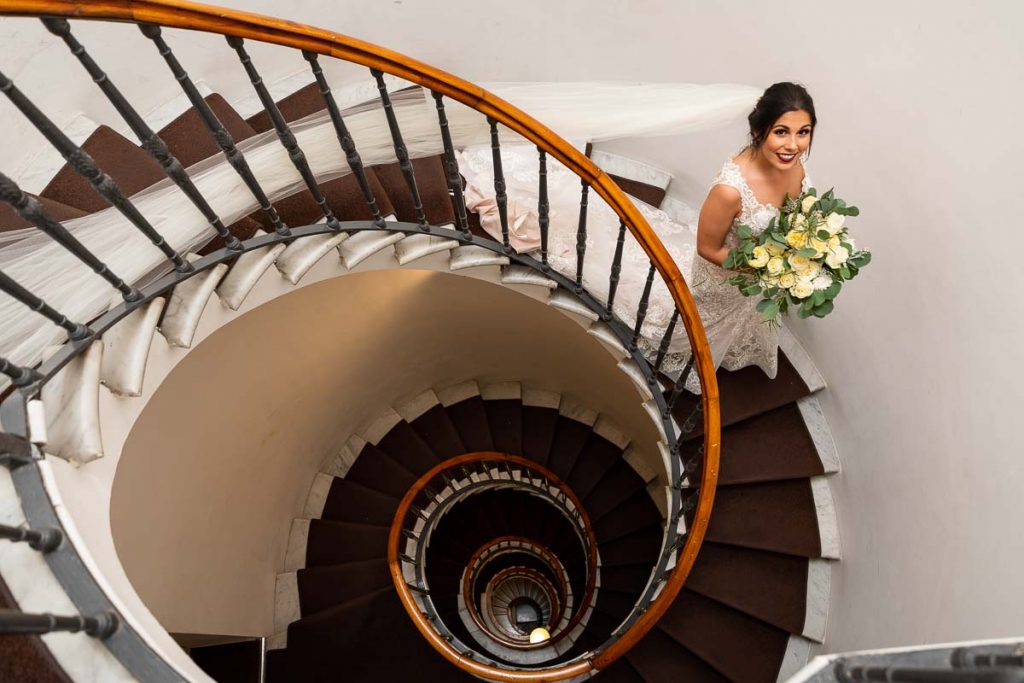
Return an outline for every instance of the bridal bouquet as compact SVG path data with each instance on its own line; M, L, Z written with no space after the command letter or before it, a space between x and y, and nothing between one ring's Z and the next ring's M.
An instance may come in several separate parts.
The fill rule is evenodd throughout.
M773 218L765 230L756 236L746 224L738 227L740 244L730 252L723 264L724 268L738 270L738 274L728 280L746 296L762 296L757 308L765 322L778 326L780 316L786 314L792 306L800 318L823 317L830 313L844 281L852 279L871 259L870 251L857 249L845 226L845 217L859 215L858 209L835 197L832 189L819 197L812 188L797 198L787 198L777 220Z

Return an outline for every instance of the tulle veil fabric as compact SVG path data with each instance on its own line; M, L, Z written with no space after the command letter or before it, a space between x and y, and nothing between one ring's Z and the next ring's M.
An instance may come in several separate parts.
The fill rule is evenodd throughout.
M498 83L482 86L527 112L567 140L596 142L615 138L677 135L727 125L748 112L761 92L758 88L734 84ZM4 233L0 240L0 269L72 320L89 321L108 309L115 293L105 281L39 230L29 229ZM64 223L70 232L123 279L133 283L171 269L168 260L114 207ZM208 241L215 233L199 211L169 179L133 196L131 201L176 250L184 254ZM65 332L5 294L0 294L0 354L18 365L31 366L39 362L46 348L65 340ZM222 154L190 166L189 176L225 224L229 224L259 209L255 199ZM273 130L238 145L267 195L275 202L306 187ZM407 148L412 158L436 155L442 151L435 102L418 88L394 93L393 102ZM325 182L350 173L332 121L324 111L290 125L318 181ZM345 120L365 165L389 164L396 161L392 139L381 107L370 104L346 110ZM460 149L488 142L490 129L483 114L449 99L445 104L453 143ZM502 145L526 142L521 137L502 128ZM590 203L604 204L593 192Z

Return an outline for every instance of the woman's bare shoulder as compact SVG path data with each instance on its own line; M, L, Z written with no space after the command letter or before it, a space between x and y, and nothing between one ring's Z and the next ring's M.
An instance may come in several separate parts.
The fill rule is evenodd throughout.
M711 187L705 202L705 208L709 206L720 209L734 209L737 213L741 206L741 195L739 189L727 184L721 183L717 183Z

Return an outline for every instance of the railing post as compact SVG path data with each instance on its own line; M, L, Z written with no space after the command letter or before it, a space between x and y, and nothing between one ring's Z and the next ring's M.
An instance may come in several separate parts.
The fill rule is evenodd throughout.
M397 160L410 192L414 206L414 212L420 228L429 233L430 227L427 221L421 198L415 178L414 170L407 151L387 88L382 71L372 68L371 73L376 81L379 95L392 138Z
M617 288L620 278L621 268L625 238L626 226L625 222L620 220L620 226L610 273L609 288L606 311L604 316L606 320L610 320L613 316L613 306Z
M580 208L576 239L576 249L577 259L574 291L578 294L583 293L583 273L587 234L587 222L589 186L586 180L581 180L581 195Z
M496 204L497 204L502 235L502 243L506 254L512 251L509 239L509 229L507 209L507 196L500 147L500 142L496 119L488 116L487 121L489 125L492 154L493 174Z
M467 240L472 236L468 226L468 220L462 186L462 181L445 111L442 93L432 92L436 104L444 151L447 183L453 200L459 230Z
M58 547L63 540L63 533L57 528L31 529L23 527L13 527L5 525L0 525L0 537L15 542L25 542L33 549L45 553L50 552Z

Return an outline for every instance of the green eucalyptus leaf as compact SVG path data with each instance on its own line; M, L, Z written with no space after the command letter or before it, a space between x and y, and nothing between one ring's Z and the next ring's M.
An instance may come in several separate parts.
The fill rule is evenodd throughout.
M832 301L827 301L822 304L814 309L813 313L816 317L823 318L834 310L834 305Z

